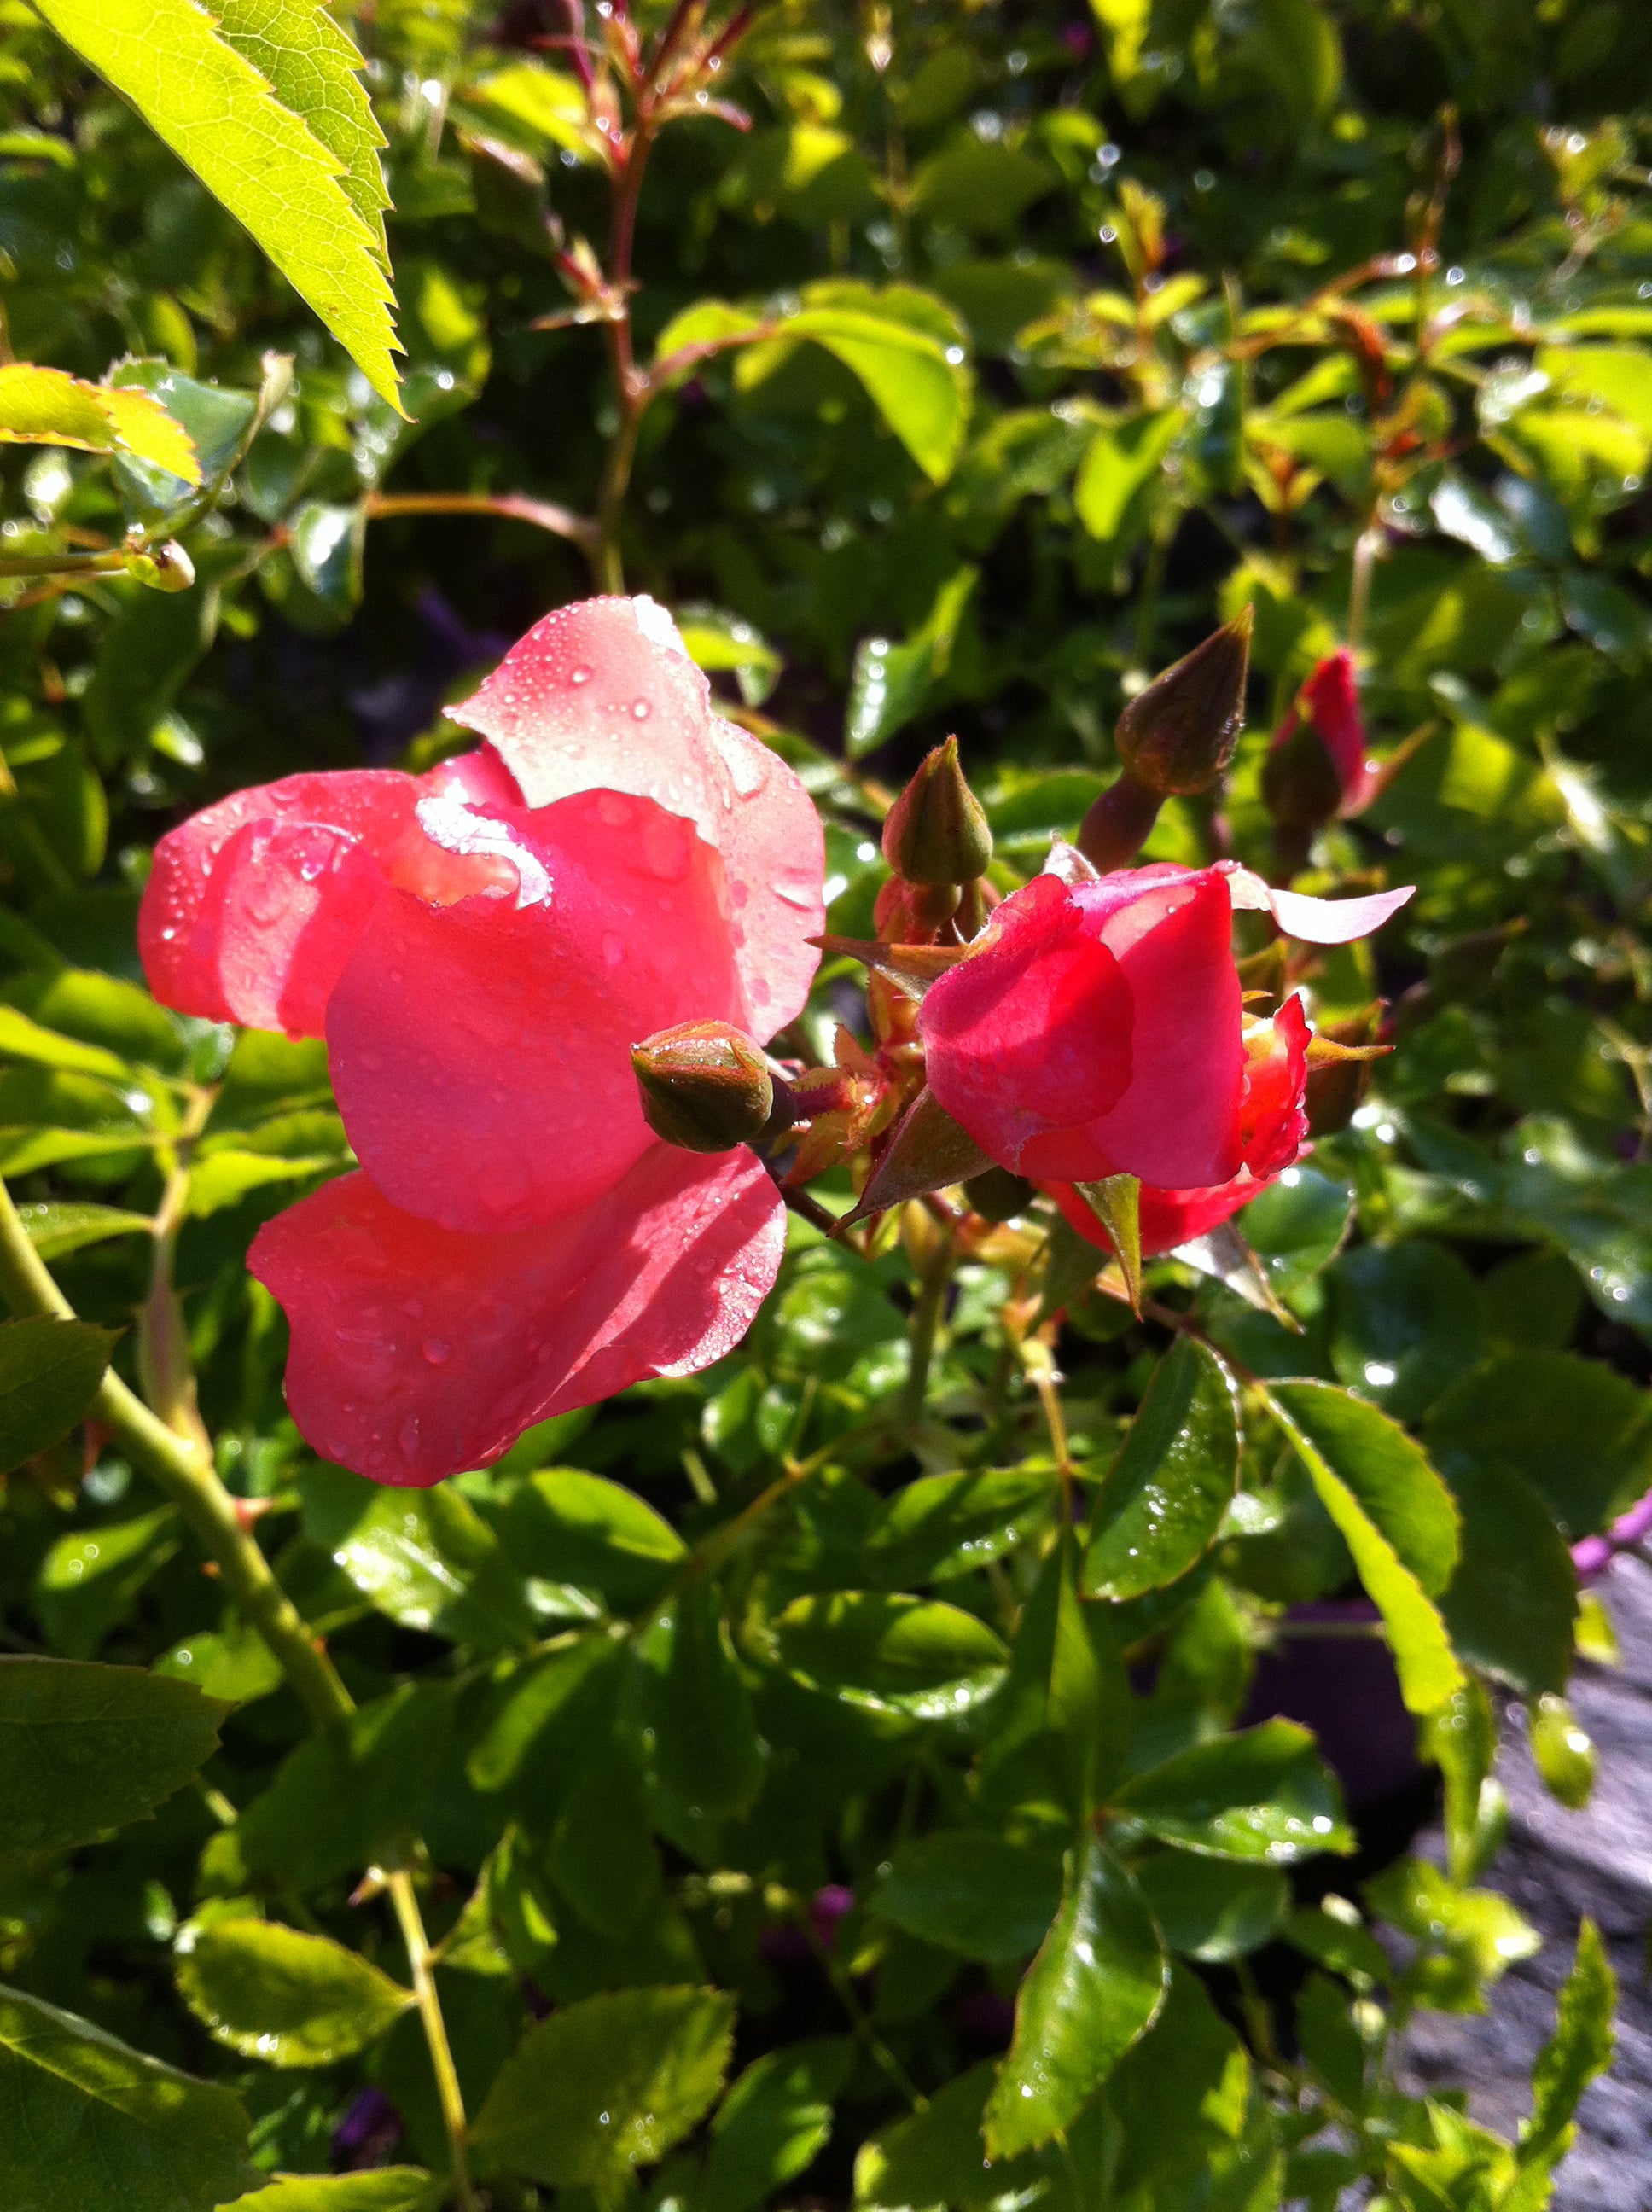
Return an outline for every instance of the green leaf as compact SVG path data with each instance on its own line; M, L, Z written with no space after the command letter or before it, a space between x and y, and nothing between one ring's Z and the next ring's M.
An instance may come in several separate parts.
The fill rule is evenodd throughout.
M670 1650L659 1692L654 1767L658 1779L676 1795L690 1817L720 1818L748 1808L762 1784L764 1761L750 1698L712 1583L703 1577L685 1589L672 1608Z
M0 1856L54 1850L91 1841L97 1834L149 1813L195 1775L216 1747L224 1707L190 1686L131 1668L52 1658L3 1656L0 1668Z
M735 677L746 707L759 708L773 690L785 665L782 656L747 621L720 608L696 604L677 609L678 633L690 658L706 673L732 672Z
M1017 2184L1042 2180L1040 2164L1029 2155L1014 2161L983 2160L982 2118L997 2069L985 2061L944 2084L930 2099L926 2107L894 2123L863 2145L855 2160L855 2203L893 2212L940 2205L970 2205L1001 2201Z
M1268 1401L1301 1459L1323 1504L1347 1544L1365 1588L1383 1617L1406 1703L1413 1713L1427 1713L1445 1702L1461 1685L1463 1673L1429 1592L1442 1589L1453 1571L1458 1549L1458 1516L1449 1493L1418 1447L1377 1409L1327 1383L1296 1381L1271 1386Z
M1594 1920L1586 1917L1581 1923L1573 1967L1559 1994L1555 2033L1539 2054L1534 2073L1533 2111L1521 2130L1516 2156L1522 2169L1535 2166L1552 2168L1569 2145L1574 2132L1572 2118L1585 2087L1610 2065L1614 2046L1613 2018L1619 1987Z
M129 1210L86 1202L50 1201L17 1208L23 1226L41 1260L50 1261L126 1233L151 1233L151 1217Z
M1119 2060L1154 2021L1169 1986L1169 1967L1151 1914L1136 1883L1096 1836L1090 1833L1069 1855L1061 1908L1018 1991L1013 2040L985 2112L984 2136L988 2157L1004 2157L1042 2143L1068 2127Z
M1501 1841L1507 1820L1507 1798L1491 1776L1497 1747L1497 1723L1484 1683L1472 1674L1452 1699L1424 1717L1419 1729L1419 1750L1440 1767L1443 1783L1443 1810L1449 1871L1454 1882L1462 1885L1477 1879Z
M1561 1352L1521 1351L1493 1358L1436 1404L1424 1425L1429 1445L1449 1471L1460 1460L1512 1469L1535 1489L1567 1538L1574 1540L1602 1527L1644 1493L1652 1481L1652 1412L1644 1392L1601 1362Z
M774 337L744 350L738 362L736 380L743 390L753 386L778 368L796 341L809 338L837 357L859 380L895 434L932 483L945 482L963 447L972 391L963 331L944 301L904 286L882 290L846 281L811 286L799 311L781 319Z
M536 1620L523 1585L498 1540L463 1495L450 1485L424 1490L388 1489L336 1469L316 1469L305 1476L305 1528L377 1609L402 1626L489 1650L528 1642Z
M15 1467L61 1439L89 1409L96 1396L118 1338L113 1333L82 1322L48 1316L0 1322L0 1474Z
M955 1717L974 1709L998 1687L1009 1655L993 1632L973 1614L938 1601L852 1591L798 1598L771 1625L780 1663L810 1686L875 1711L930 1718Z
M1448 1453L1442 1462L1461 1516L1461 1557L1440 1604L1454 1646L1465 1661L1495 1674L1529 1694L1563 1691L1570 1670L1579 1583L1571 1553L1545 1503L1529 1482L1502 1462Z
M1082 1569L1085 1595L1125 1601L1175 1581L1207 1552L1237 1489L1240 1438L1232 1390L1221 1364L1209 1350L1184 1335L1160 1365L1102 1487L1088 1532Z
M1226 1962L1260 1947L1275 1934L1291 1901L1288 1878L1273 1866L1231 1861L1173 1849L1150 1856L1137 1870L1137 1880L1170 1950L1207 1963Z
M1485 1990L1519 1960L1530 1956L1541 1947L1541 1937L1508 1899L1493 1890L1461 1887L1431 1863L1403 1857L1364 1886L1369 1906L1416 1942L1419 1953L1406 1969L1402 1984L1414 2000L1438 2009L1475 2012L1485 2009Z
M35 1022L13 1006L0 1005L0 1054L58 1069L95 1076L126 1090L136 1081L135 1072L128 1063L113 1054L59 1034Z
M926 216L978 234L1000 235L1014 233L1021 211L1050 191L1059 179L1050 166L1029 151L1002 138L985 140L967 125L957 127L940 150L920 165L911 185L913 208Z
M501 2069L477 2118L471 2139L479 2167L487 2172L515 2174L559 2188L582 2185L607 2191L623 2183L635 2166L654 2163L704 2117L721 2087L731 2051L734 2001L720 1992L688 1987L650 1987L597 1996L568 2006L535 2026Z
M1339 1785L1320 1758L1310 1732L1286 1720L1270 1720L1245 1730L1198 1744L1128 1782L1114 1794L1114 1808L1155 1836L1187 1850L1230 1858L1285 1863L1316 1851L1351 1851L1355 1839L1345 1822Z
M396 404L392 294L375 239L339 181L344 166L301 118L282 106L264 78L215 27L213 19L186 0L45 0L39 12L61 37L116 88L251 234L387 401Z
M1173 409L1102 425L1096 432L1079 469L1074 489L1074 507L1089 535L1107 544L1118 537L1136 496L1156 478L1183 422L1180 409Z
M715 2117L705 2168L690 2197L694 2212L749 2212L807 2168L831 2136L833 2102L847 2085L855 2045L845 2036L794 2041L754 2061L732 2086Z
M440 2182L429 2173L411 2167L398 2166L358 2173L294 2176L277 2181L218 2209L218 2212L430 2212L440 2201Z
M1278 1297L1288 1301L1308 1285L1335 1255L1349 1229L1351 1200L1347 1186L1309 1168L1289 1168L1243 1211L1244 1237L1260 1264L1267 1282Z
M379 160L386 142L358 74L364 64L354 44L319 0L220 0L216 11L221 34L268 82L282 106L307 124L311 132L341 165L340 185L386 264L383 215L391 204Z
M857 1547L866 1582L883 1587L905 1588L976 1569L1012 1550L1049 1511L1059 1493L1058 1479L1051 1468L1025 1467L1006 1469L978 1469L919 1477L886 1499Z
M198 454L202 477L209 486L221 482L240 461L260 422L286 387L288 374L267 364L264 391L257 392L202 382L180 372L168 360L149 357L123 360L110 371L111 383L122 389L145 392L186 430ZM156 521L187 501L190 486L170 471L144 459L119 459L113 472L129 510L145 521Z
M193 443L182 428L148 395L89 384L57 369L25 363L0 363L0 442L43 443L106 453L125 452L166 470L189 483L198 483L202 474Z
M275 1692L284 1680L280 1663L254 1630L242 1623L220 1632L197 1632L180 1641L155 1662L156 1674L189 1683L209 1696L233 1704L245 1703Z
M36 1571L32 1589L35 1607L50 1643L72 1658L90 1659L109 1631L127 1618L144 1583L176 1553L179 1542L179 1518L172 1507L163 1506L151 1511L70 1530L53 1542Z
M343 1163L336 1153L293 1158L226 1147L202 1154L191 1176L186 1209L191 1218L200 1218L239 1202L254 1190L285 1182L304 1181L336 1170Z
M374 2043L415 2001L411 1991L396 1984L367 1960L329 1938L247 1917L185 1928L177 1942L176 1976L179 1992L216 2041L241 2054L282 2069L325 2066Z
M1331 1360L1339 1380L1360 1390L1399 1420L1415 1421L1442 1393L1479 1362L1485 1348L1485 1330L1473 1279L1458 1260L1442 1247L1419 1239L1393 1245L1365 1245L1341 1257L1332 1274Z
M510 1491L501 1526L505 1549L519 1571L534 1577L592 1590L622 1611L639 1610L653 1602L686 1554L681 1539L665 1521L635 1493L603 1477L571 1469L552 1468L530 1474Z
M1188 2201L1170 2185L1182 2179L1194 2202L1209 2185L1208 2167L1214 2154L1227 2148L1242 2119L1250 2088L1250 2064L1232 2029L1219 2017L1199 1977L1184 1966L1173 1966L1167 2000L1151 2029L1126 2056L1107 2084L1106 2104L1122 2131L1121 2154L1110 2179L1116 2202L1157 2204ZM1209 2203L1223 2202L1212 2189Z
M902 644L878 635L862 641L856 653L845 719L845 747L852 760L872 751L924 709L936 685L946 675L961 620L979 576L978 568L968 566L958 568L939 588L926 621Z
M1102 1607L1083 1604L1078 1589L1077 1540L1070 1527L1063 1528L1021 1613L1009 1670L983 1759L983 1776L999 1789L1043 1786L1075 1817L1083 1819L1103 1796L1122 1765L1129 1728L1129 1694L1122 1660Z
M1594 1746L1562 1697L1550 1692L1539 1698L1528 1712L1527 1734L1534 1762L1546 1790L1558 1802L1573 1811L1583 1808L1592 1795L1597 1765Z
M911 1936L983 1963L996 1964L1026 1959L1041 1943L1060 1901L1060 1870L1049 1857L986 1832L940 1830L897 1844L871 1902L877 1912Z
M18 1990L0 1989L0 2148L9 2205L27 2212L88 2212L91 2206L118 2208L118 2212L209 2212L260 2179L245 2159L249 2121L240 2099L226 2086L197 2081L134 2050L89 2022Z

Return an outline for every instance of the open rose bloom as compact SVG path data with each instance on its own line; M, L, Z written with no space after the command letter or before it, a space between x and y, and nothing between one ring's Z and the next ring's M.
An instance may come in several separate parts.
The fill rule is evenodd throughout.
M929 1085L939 1103L996 1162L1046 1187L1076 1229L1106 1249L1106 1234L1076 1185L1127 1174L1139 1179L1142 1251L1166 1252L1225 1221L1299 1156L1308 1137L1304 1098L1310 1032L1301 998L1293 995L1271 1020L1248 1022L1231 944L1235 907L1268 910L1285 933L1317 943L1347 943L1376 929L1411 895L1409 890L1333 902L1275 890L1231 862L1199 870L1156 864L1098 877L1068 851L1049 872L1002 902L977 948L929 988L920 1018Z
M720 719L667 615L647 599L601 599L559 611L536 626L456 716L484 742L423 777L389 771L306 774L236 793L162 839L139 921L143 957L155 996L185 1013L326 1039L335 1092L361 1170L329 1184L262 1229L248 1262L287 1310L293 1335L286 1389L295 1420L318 1453L383 1482L423 1485L496 1458L527 1426L651 1376L695 1371L734 1346L774 1283L784 1245L783 1207L768 1174L749 1149L708 1157L663 1146L644 1124L628 1054L640 1038L688 1018L721 1017L766 1040L801 1011L815 969L823 918L823 830L803 786L764 746Z

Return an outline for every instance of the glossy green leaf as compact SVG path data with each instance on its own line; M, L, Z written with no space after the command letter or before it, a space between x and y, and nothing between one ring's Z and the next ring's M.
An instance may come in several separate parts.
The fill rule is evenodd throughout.
M324 2066L363 2049L380 2039L415 1997L360 1954L327 1938L254 1918L214 1921L182 1930L177 1945L176 1975L180 1994L215 2039L240 2054L282 2069Z
M1559 1352L1523 1351L1496 1357L1459 1384L1431 1410L1424 1426L1429 1445L1448 1468L1460 1458L1511 1469L1535 1488L1565 1535L1573 1540L1606 1524L1652 1486L1652 1413L1643 1393L1601 1362Z
M531 1640L535 1620L522 1583L496 1537L460 1493L449 1486L424 1490L390 1490L337 1470L320 1470L306 1479L306 1528L375 1607L401 1625L490 1650Z
M1051 1857L985 1832L941 1829L897 1845L872 1897L875 1911L908 1934L982 1963L997 1964L1027 1958L1042 1942L1061 1899L1060 1872Z
M796 340L810 339L836 356L856 377L918 465L935 483L946 480L963 447L972 386L962 333L951 310L938 298L901 286L879 291L859 283L835 283L811 287L800 309L782 321L777 338L742 356L736 375L744 384L759 381Z
M1442 1456L1461 1516L1461 1559L1440 1605L1455 1647L1468 1663L1488 1670L1529 1694L1563 1691L1570 1668L1578 1598L1578 1577L1570 1550L1544 1501L1529 1482L1502 1462L1453 1453Z
M1322 1504L1346 1543L1368 1594L1382 1613L1406 1703L1417 1714L1430 1711L1453 1696L1464 1678L1439 1612L1430 1599L1449 1579L1458 1552L1458 1516L1449 1493L1420 1449L1386 1415L1346 1392L1319 1382L1295 1382L1272 1385L1269 1402L1305 1466Z
M1351 1215L1351 1194L1346 1186L1313 1169L1301 1166L1288 1169L1242 1212L1244 1234L1271 1287L1287 1303L1312 1282L1334 1257L1347 1233Z
M126 1209L86 1202L51 1201L20 1206L17 1210L26 1232L42 1260L48 1262L114 1237L136 1233L149 1234L152 1227L151 1217Z
M99 1077L123 1090L133 1086L136 1079L133 1069L117 1054L55 1032L11 1006L0 1005L0 1056L12 1057L54 1068Z
M1070 1852L1061 1907L1017 1994L1014 2039L985 2111L984 2136L988 2157L1004 2157L1044 2142L1070 2125L1118 2061L1151 2023L1164 1999L1169 1972L1150 1911L1135 1881L1093 1833Z
M881 635L866 639L857 649L845 720L845 748L852 760L874 750L926 708L934 688L947 674L963 616L978 580L979 570L969 565L960 568L940 585L926 619L900 643Z
M197 1773L216 1748L225 1707L191 1687L130 1668L58 1659L3 1656L0 1669L0 1856L60 1850L151 1812Z
M865 1579L876 1585L902 1589L971 1571L1009 1553L1050 1510L1059 1492L1054 1470L1031 1466L1004 1469L976 1469L920 1477L896 1492L884 1504L858 1547Z
M384 212L390 204L379 158L386 142L360 78L363 58L319 0L224 0L217 11L221 35L265 79L283 106L301 119L342 167L339 184L384 259Z
M246 2160L247 2114L239 2097L227 2087L195 2079L130 2047L100 2027L17 1990L0 1989L0 2154L9 2204L27 2212L88 2212L92 2205L118 2207L121 2212L210 2212L260 2179Z
M795 1600L772 1624L775 1646L782 1664L810 1685L874 1710L929 1719L960 1716L977 1706L998 1687L1009 1655L994 1632L975 1616L942 1601L874 1593L836 1592Z
M920 2111L903 2116L862 2145L854 2165L856 2204L895 2212L938 2205L971 2205L999 2200L1018 2186L1036 2185L1043 2177L1036 2154L1023 2154L1014 2159L983 2158L982 2118L998 2069L985 2061L944 2084Z
M1048 1554L1020 1617L1005 1685L983 1760L984 1778L996 1790L1011 1796L1020 1789L1049 1794L1074 1817L1082 1820L1103 1796L1122 1764L1130 1726L1129 1695L1123 1662L1102 1607L1083 1603L1078 1588L1077 1539L1066 1527Z
M240 1624L219 1632L201 1632L183 1639L155 1662L156 1674L191 1684L208 1696L231 1703L243 1703L269 1694L279 1688L284 1678L281 1665L255 1630Z
M1137 1869L1137 1879L1170 1950L1206 1963L1223 1963L1256 1949L1276 1933L1290 1903L1289 1879L1275 1866L1218 1858L1192 1851L1171 1850L1153 1855Z
M339 182L343 165L301 118L282 106L268 82L188 0L48 0L41 13L62 38L112 83L247 229L387 400L395 400L391 290L375 240Z
M1190 2196L1209 2185L1208 2168L1214 2156L1228 2147L1242 2122L1251 2084L1249 2062L1233 2030L1218 2014L1199 1977L1184 1966L1174 1965L1165 2004L1149 2031L1124 2057L1108 2081L1104 2100L1122 2135L1120 2154L1113 2179L1120 2201L1175 2202L1179 2182Z
M1346 1851L1354 1846L1335 1779L1319 1757L1312 1735L1291 1722L1272 1719L1245 1730L1197 1745L1129 1781L1114 1794L1114 1807L1155 1836L1187 1850L1232 1858L1285 1863L1316 1851Z
M1539 1934L1509 1900L1493 1889L1461 1887L1430 1862L1407 1857L1396 1862L1364 1886L1369 1906L1412 1939L1418 1948L1402 1976L1402 1986L1424 2003L1443 2010L1479 2011L1484 2008L1485 1990L1515 1964L1541 1948Z
M129 1617L140 1591L179 1549L179 1522L173 1508L166 1507L66 1532L53 1542L36 1571L32 1592L35 1610L51 1644L70 1658L90 1659L109 1632Z
M1123 1601L1176 1580L1210 1547L1237 1487L1240 1439L1232 1389L1219 1362L1207 1348L1183 1336L1158 1368L1120 1452L1105 1477L1090 1525L1082 1568L1083 1589L1087 1595Z
M90 1409L118 1339L112 1333L82 1322L42 1317L0 1323L0 1473L15 1467L58 1441Z
M1400 1420L1412 1421L1483 1357L1486 1334L1473 1279L1458 1260L1442 1247L1418 1239L1394 1245L1367 1244L1341 1257L1332 1275L1331 1358L1338 1376Z
M1594 1745L1563 1698L1550 1692L1540 1697L1528 1713L1527 1734L1534 1762L1547 1791L1570 1810L1580 1810L1588 1803L1596 1778L1597 1759Z
M612 2191L638 2166L654 2163L707 2113L721 2087L730 2056L733 2000L711 1990L657 1986L604 1994L565 2007L533 2027L501 2070L477 2116L471 2138L479 2167L487 2172L520 2175L556 2187L585 2185Z
M847 2083L854 2056L854 2044L844 2036L797 2041L755 2060L731 2087L714 2120L706 2165L691 2196L695 2212L748 2212L805 2171L831 2136L834 2102Z
M685 1555L682 1540L654 1509L630 1491L603 1477L571 1469L552 1468L527 1476L510 1492L501 1529L507 1553L519 1571L544 1580L591 1589L622 1611L639 1608L654 1600Z

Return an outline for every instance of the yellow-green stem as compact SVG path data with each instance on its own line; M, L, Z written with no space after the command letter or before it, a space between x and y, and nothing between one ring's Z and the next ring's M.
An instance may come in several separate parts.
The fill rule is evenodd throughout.
M462 2212L477 2212L477 2202L468 2167L465 2106L434 1979L433 1956L410 1875L403 1869L388 1874L386 1885L404 1939L431 2063L448 2147L452 2191Z

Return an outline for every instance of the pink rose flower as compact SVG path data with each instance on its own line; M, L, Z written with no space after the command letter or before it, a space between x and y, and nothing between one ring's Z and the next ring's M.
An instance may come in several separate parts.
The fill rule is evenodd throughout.
M326 1038L336 1095L361 1170L325 1186L260 1231L248 1263L286 1309L293 1334L286 1388L295 1421L319 1454L385 1483L425 1485L496 1458L528 1426L653 1376L695 1372L737 1344L774 1280L785 1239L781 1200L754 1153L687 1154L656 1141L641 1116L629 1048L653 1031L692 1018L722 1017L766 1040L801 1011L819 956L809 939L823 928L823 835L811 801L787 766L713 711L708 689L664 611L647 599L598 599L558 611L537 625L454 717L483 738L480 748L421 777L386 770L305 775L232 795L161 839L139 920L140 948L155 995L183 1012Z
M1317 943L1346 943L1373 931L1412 895L1409 889L1336 902L1276 890L1230 861L1198 871L1163 863L1086 879L1065 860L1004 902L969 955L930 988L919 1017L929 1085L939 1103L999 1164L1051 1188L1070 1219L1098 1244L1106 1238L1072 1185L1127 1174L1141 1181L1143 1251L1164 1251L1228 1218L1299 1156L1308 1134L1304 1100L1309 1031L1301 1000L1293 996L1270 1021L1248 1023L1230 940L1235 907L1267 910L1285 933Z
M1315 830L1337 815L1354 817L1375 797L1382 779L1366 757L1366 734L1353 658L1345 647L1317 662L1272 741L1263 775L1264 796L1276 819L1299 829Z

